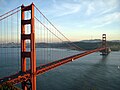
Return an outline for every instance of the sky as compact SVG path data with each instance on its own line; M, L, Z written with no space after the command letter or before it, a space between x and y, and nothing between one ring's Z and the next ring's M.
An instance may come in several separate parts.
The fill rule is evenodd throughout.
M76 41L94 39L101 39L102 34L107 34L107 39L110 40L120 40L120 0L0 0L0 15L4 14L4 13L17 7L23 4L26 5L28 5L32 3L32 1L54 25L67 37L72 41Z

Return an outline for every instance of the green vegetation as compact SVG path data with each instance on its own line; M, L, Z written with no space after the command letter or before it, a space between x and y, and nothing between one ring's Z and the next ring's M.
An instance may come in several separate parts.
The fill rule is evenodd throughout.
M78 47L75 48L74 44L80 47L85 50L90 50L95 49L101 47L101 43L102 45L101 41L97 42L92 42L90 41L84 42L80 41L82 42L77 42L69 43L71 42L57 43L37 43L36 46L38 48L60 48L67 49L78 50L82 50L77 48ZM116 42L108 41L107 44L107 46L111 48L112 51L119 51L120 49L120 42Z
M120 51L120 42L108 42L108 44L112 51Z
M97 39L94 40L85 40L77 42L70 43L70 42L55 43L36 43L36 48L57 48L68 49L77 50L82 50L77 48L78 47L75 48L74 44L80 47L85 50L90 50L95 49L101 47L101 43L102 45L101 40ZM111 49L113 51L119 51L120 49L120 40L115 40L117 41L112 40L114 41L108 41L107 44ZM10 43L6 44L0 44L0 48L20 48L20 44L14 43ZM27 44L27 48L28 47L31 45Z
M74 42L75 44L86 50L90 50L95 49L101 47L101 42L93 42L95 43L87 42ZM111 50L114 51L120 51L120 42L114 42L108 41L107 44L108 48L109 46Z
M14 86L10 83L4 82L6 83L0 84L0 90L22 90Z

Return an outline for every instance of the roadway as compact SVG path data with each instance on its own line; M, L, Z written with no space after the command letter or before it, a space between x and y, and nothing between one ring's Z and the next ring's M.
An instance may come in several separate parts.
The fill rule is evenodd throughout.
M104 50L106 48L99 48L97 49L86 51L82 53L78 54L68 57L64 58L60 60L54 61L44 65L37 67L36 68L36 72L37 70L36 75L38 75L42 74L50 70L62 65L75 60L82 57L90 54L96 52ZM30 70L25 71L27 72L21 72L21 71L10 76L1 78L0 80L0 84L5 83L3 82L7 82L10 83L14 85L15 84L22 83L20 82L26 81L30 79Z

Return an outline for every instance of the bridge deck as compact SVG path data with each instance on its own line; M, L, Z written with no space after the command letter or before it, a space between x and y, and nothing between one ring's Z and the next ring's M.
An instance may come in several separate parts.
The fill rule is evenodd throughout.
M36 67L37 73L36 71L36 75L42 74L54 68L64 64L75 60L82 57L95 52L104 50L106 48L99 48L97 49L86 51L82 53L68 57L63 59L59 60L46 64L42 66ZM17 84L21 82L26 81L29 79L30 79L30 70L27 70L25 73L21 72L21 71L13 75L6 77L0 79L0 84L5 83L3 82L7 82L13 84Z

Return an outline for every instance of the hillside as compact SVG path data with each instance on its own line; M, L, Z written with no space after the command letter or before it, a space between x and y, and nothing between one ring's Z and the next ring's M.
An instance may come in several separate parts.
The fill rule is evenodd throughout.
M85 41L74 42L70 43L70 42L56 43L36 43L36 48L60 48L67 49L80 50L84 49L85 50L90 50L95 49L101 47L101 41L99 40L95 41L95 40L90 41L92 40L83 40ZM119 51L120 49L120 41L108 41L107 44L111 49L113 51ZM0 43L0 48L20 48L20 44L15 43L11 42L13 43L1 44ZM82 48L82 49L76 47L76 49L74 45L74 44ZM27 44L27 48L28 47L31 45Z
M79 42L75 42L71 43L67 42L61 43L37 43L36 46L38 48L47 48L45 47L52 48L63 48L72 49L77 50L75 49L79 50L79 48L75 48L74 45L74 44L80 47L85 50L90 50L95 49L101 47L101 41L95 41L97 42L93 41L94 42L89 41L85 42L87 41L81 41ZM111 49L113 51L119 51L120 49L120 42L115 41L117 42L109 41L108 40L107 44ZM67 45L69 44L72 46Z

